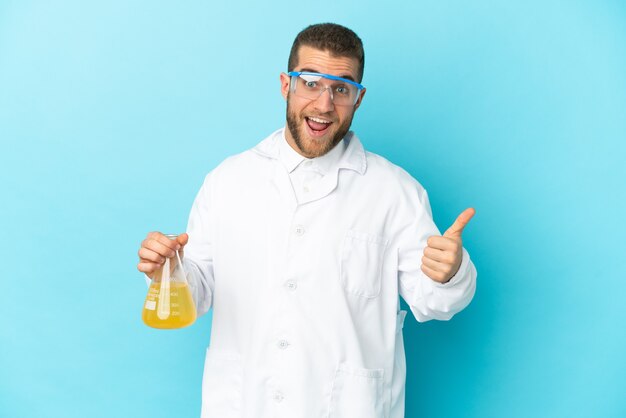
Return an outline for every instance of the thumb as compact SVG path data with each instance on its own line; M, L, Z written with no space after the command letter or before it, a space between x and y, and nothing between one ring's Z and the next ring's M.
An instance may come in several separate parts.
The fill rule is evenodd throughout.
M468 208L461 213L454 222L451 227L447 229L443 235L444 236L452 238L460 238L463 230L469 222L476 212L474 208Z
M178 235L176 239L177 243L182 247L184 247L188 242L189 237L187 233L183 233L183 234Z
M187 243L188 243L188 239L189 237L187 233L183 233L183 234L178 235L176 239L177 243L182 247L178 250L181 260L184 258L184 248Z

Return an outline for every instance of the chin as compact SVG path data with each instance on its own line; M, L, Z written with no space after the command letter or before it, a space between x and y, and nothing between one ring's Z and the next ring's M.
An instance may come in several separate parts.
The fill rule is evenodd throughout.
M333 140L335 136L335 132L327 132L323 137L313 137L306 132L301 132L301 137L302 141L298 141L301 151L309 158L313 158L321 156L330 151L336 144Z
M308 158L315 158L324 155L334 148L342 139L348 131L351 120L340 125L335 121L336 126L329 127L327 132L321 135L316 135L313 133L309 132L309 126L304 118L299 118L290 112L288 107L287 116L287 126L295 143L301 154Z

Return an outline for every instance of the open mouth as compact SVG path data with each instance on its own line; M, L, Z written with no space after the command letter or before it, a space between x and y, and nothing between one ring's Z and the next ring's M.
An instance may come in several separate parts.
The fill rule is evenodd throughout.
M314 136L320 136L326 133L332 122L321 118L313 117L306 117L305 120L310 132Z

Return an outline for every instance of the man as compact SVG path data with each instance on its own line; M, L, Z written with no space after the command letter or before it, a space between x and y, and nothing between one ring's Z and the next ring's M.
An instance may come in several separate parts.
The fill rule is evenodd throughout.
M229 158L209 173L192 207L187 233L171 241L160 233L150 233L140 248L138 269L150 277L176 249L185 248L183 263L190 276L190 286L200 314L214 308L210 347L207 351L203 383L202 417L371 418L404 416L405 356L401 330L406 312L400 310L399 295L405 299L418 321L450 318L469 303L475 291L476 271L461 243L461 232L474 213L474 209L465 210L442 237L433 223L427 193L408 173L379 156L365 151L349 126L366 93L361 81L365 62L361 41L353 31L333 23L309 26L298 35L292 47L287 73L280 74L281 92L287 102L287 124L250 150Z

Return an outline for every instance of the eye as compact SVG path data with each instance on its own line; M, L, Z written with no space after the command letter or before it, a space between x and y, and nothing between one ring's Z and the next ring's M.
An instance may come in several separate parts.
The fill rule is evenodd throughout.
M342 95L348 95L350 94L350 90L347 86L341 85L343 86L338 86L335 88L335 92Z
M321 76L314 75L308 74L304 74L299 77L299 82L305 89L316 90L320 88L320 86L318 82L321 78Z

